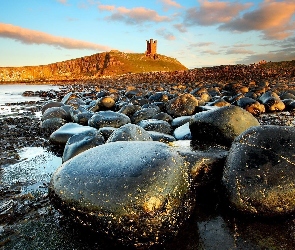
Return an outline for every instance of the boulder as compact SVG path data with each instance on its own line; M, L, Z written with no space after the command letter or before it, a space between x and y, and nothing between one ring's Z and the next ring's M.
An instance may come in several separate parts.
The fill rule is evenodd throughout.
M143 120L138 123L139 126L146 130L150 131L154 131L167 134L171 134L172 129L170 124L168 122L161 120L153 119L149 119L147 120Z
M147 247L161 243L176 235L184 221L190 217L194 202L191 192L190 179L182 157L170 147L161 142L134 141L128 142L123 141L105 144L88 150L67 161L56 170L52 177L49 187L49 195L54 206L75 221L122 243L128 246Z
M230 205L234 209L240 212L260 216L274 216L290 214L295 212L295 190L294 186L295 180L295 127L267 125L250 128L236 138L230 149L223 175L223 182L226 189Z
M171 135L167 134L154 131L147 131L151 137L153 141L157 141L165 143L169 143L174 141L177 139Z
M81 153L87 150L88 149L101 145L105 143L104 137L96 130L97 131L91 130L77 134L74 135L69 138L66 144L63 152L62 161L64 162Z
M132 115L131 119L132 123L136 124L142 120L150 119L154 116L159 113L159 110L158 110L154 108L144 108L137 111Z
M196 108L199 104L198 99L191 94L185 93L187 94L182 94L168 101L166 109L167 109L167 113L173 117L185 116L194 114Z
M256 126L260 125L258 121L252 114L241 108L236 106L231 105L219 108L215 110L202 112L198 113L192 117L190 121L189 126L192 136L192 140L195 140L195 145L199 144L201 148L202 147L207 147L219 145L221 146L230 147L235 137L239 135L247 129L252 126Z
M60 144L65 145L70 137L76 134L80 134L79 133L92 131L94 132L98 131L95 128L87 126L83 126L75 123L68 123L62 126L51 134L49 139L50 141L51 142L55 144Z
M128 123L131 123L130 118L124 114L112 111L100 111L95 114L89 119L88 124L90 126L98 129L104 127L111 127L118 128Z
M148 132L146 131L141 127L137 125L129 123L129 124L124 125L114 131L110 136L107 141L107 143L111 142L120 141L152 141L152 139Z
M43 114L41 118L42 121L53 118L60 118L66 120L67 120L68 116L67 112L62 108L60 107L49 107L51 108L47 108Z

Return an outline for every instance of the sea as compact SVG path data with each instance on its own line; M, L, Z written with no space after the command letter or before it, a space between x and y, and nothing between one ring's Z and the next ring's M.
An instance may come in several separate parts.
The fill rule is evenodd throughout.
M0 83L0 115L9 115L13 113L13 110L19 112L21 112L17 103L34 101L38 101L42 99L41 98L36 96L23 96L22 94L26 91L34 91L32 92L41 91L48 91L52 89L58 91L60 90L58 86L48 85L39 85L17 84L9 84L1 85Z

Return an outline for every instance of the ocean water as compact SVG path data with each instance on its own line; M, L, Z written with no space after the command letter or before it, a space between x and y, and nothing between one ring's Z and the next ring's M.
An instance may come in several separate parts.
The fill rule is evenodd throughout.
M17 112L21 112L19 106L17 105L10 105L13 104L23 102L35 101L42 100L40 99L42 98L33 96L31 97L22 96L22 93L26 91L48 91L52 89L58 91L59 87L58 86L44 85L37 85L17 84L10 84L6 85L0 85L0 115L7 115L12 114Z

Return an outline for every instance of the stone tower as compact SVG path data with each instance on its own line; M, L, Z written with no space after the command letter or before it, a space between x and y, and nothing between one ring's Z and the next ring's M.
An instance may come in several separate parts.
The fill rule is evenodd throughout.
M146 56L150 56L155 58L157 54L157 40L153 41L153 39L148 40L150 41L146 40L147 44Z

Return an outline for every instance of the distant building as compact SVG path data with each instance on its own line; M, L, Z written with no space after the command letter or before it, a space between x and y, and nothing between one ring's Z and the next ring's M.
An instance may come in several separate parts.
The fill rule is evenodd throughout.
M155 60L157 57L157 40L153 41L153 39L149 39L151 40L146 40L147 44L147 48L146 53L145 51L146 56L153 57Z

